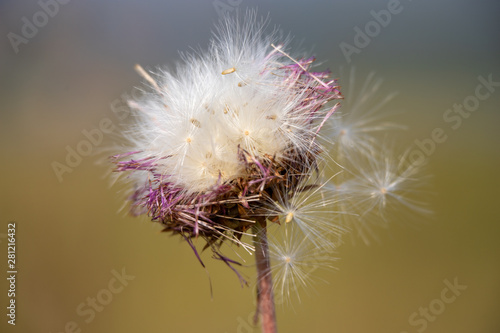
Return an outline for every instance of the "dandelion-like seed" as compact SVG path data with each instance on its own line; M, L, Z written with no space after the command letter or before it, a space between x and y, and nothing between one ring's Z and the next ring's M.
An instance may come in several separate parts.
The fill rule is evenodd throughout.
M325 187L332 188L338 198L336 209L344 214L339 215L345 226L354 231L368 244L370 240L376 238L374 227L388 227L389 217L394 217L394 213L410 212L420 216L430 213L424 203L418 200L425 182L422 178L421 167L407 162L405 154L398 156L394 153L394 146L388 142L389 134L407 128L387 120L388 114L385 109L387 103L393 99L396 94L380 95L381 79L377 79L372 71L361 85L355 85L355 71L352 67L346 81L348 86L342 91L347 95L341 113L336 113L332 119L333 149L329 150L329 155L344 171Z
M336 154L335 159L339 162L345 159L362 155L370 155L373 149L379 149L377 134L385 134L390 130L405 129L405 127L395 123L385 120L387 114L380 112L386 104L396 96L394 92L381 98L378 95L383 80L376 78L373 72L368 75L359 89L355 83L355 69L351 68L349 75L347 88L342 91L348 97L343 106L343 112L338 114L332 118L332 125L333 135L336 146Z
M287 186L286 182L280 184L280 188L275 190L275 198L270 198L262 213L263 216L274 216L275 221L279 222L283 229L293 228L292 226L301 231L304 238L315 246L319 248L327 251L335 248L342 234L346 231L346 227L342 227L338 224L331 222L336 215L344 213L334 210L341 200L336 191L326 186L331 179L323 179L323 177L317 177L311 173L296 187Z
M322 248L317 246L308 239L297 225L290 225L283 232L279 232L274 233L270 230L270 256L273 264L272 269L276 294L284 299L276 301L279 303L290 303L294 293L300 302L299 289L304 289L310 285L313 280L314 273L319 269L333 269L332 263L337 259L333 256L334 248Z
M389 220L388 216L392 213L411 213L410 216L424 216L431 213L425 202L419 200L420 195L425 193L425 182L422 176L422 166L410 163L406 157L407 153L402 154L399 159L399 163L395 163L394 150L386 143L381 145L380 151L372 150L371 155L362 156L347 163L346 168L346 177L340 186L342 194L337 194L346 198L341 202L351 214L342 215L347 224L356 229L358 234L366 243L370 243L370 239L375 237L372 226L387 227Z
M186 56L174 74L162 70L154 78L139 67L140 72L152 88L142 99L129 103L137 112L137 123L126 135L131 143L131 150L113 157L117 172L127 171L136 189L131 197L132 210L136 212L146 212L155 221L161 223L165 230L182 236L190 245L201 262L198 252L191 239L198 237L204 238L215 257L234 269L236 262L221 253L221 245L225 242L236 243L256 255L258 275L258 311L261 315L263 331L272 333L276 330L270 267L269 246L266 233L268 223L280 223L282 214L286 213L284 225L296 222L308 238L320 244L326 232L337 231L325 221L314 222L303 215L303 208L296 206L297 196L317 195L321 188L306 185L323 149L316 138L328 118L338 109L339 104L328 103L342 98L336 80L332 79L329 72L315 72L311 70L314 58L294 58L288 54L286 40L281 39L277 32L264 36L265 22L257 20L255 13L251 13L242 20L227 18L220 24L207 52ZM253 237L253 244L244 241L244 234ZM270 202L277 202L275 209L270 209Z

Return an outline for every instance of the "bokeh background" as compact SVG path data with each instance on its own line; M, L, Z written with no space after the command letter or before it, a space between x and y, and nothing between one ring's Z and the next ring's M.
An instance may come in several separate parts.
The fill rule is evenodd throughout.
M106 0L72 1L60 6L57 13L15 52L7 33L21 34L24 16L30 21L42 9L36 1L0 1L0 143L2 154L0 166L0 276L6 275L6 237L8 221L17 221L17 318L15 328L6 323L7 279L0 279L0 332L71 332L74 324L83 332L258 332L249 319L254 309L254 289L241 288L236 277L221 263L204 256L214 288L211 300L208 276L184 242L159 232L159 227L144 218L132 218L122 211L124 185L110 186L106 168L97 163L103 155L86 156L59 181L51 165L55 161L65 164L67 146L74 148L85 138L82 131L98 127L102 119L109 118L115 126L120 122L110 105L123 106L122 96L141 82L132 67L137 62L150 69L158 65L171 66L180 59L178 52L206 46L220 9L256 8L279 26L338 75L356 67L356 78L360 84L371 71L384 80L379 94L400 93L386 108L397 113L397 121L408 126L398 140L411 146L415 139L429 138L433 128L443 128L448 137L427 160L433 194L421 199L431 202L435 217L408 222L404 214L391 220L391 228L378 230L379 242L366 247L361 241L343 244L338 250L337 271L318 272L320 281L287 306L277 306L280 332L417 332L418 327L410 325L409 316L441 296L445 278L468 287L426 326L425 332L456 332L500 333L500 215L499 211L500 165L500 86L455 130L442 120L445 111L474 93L480 75L500 82L500 4L496 1L400 1L402 10L348 63L339 46L343 42L353 45L356 26L363 28L373 19L369 11L386 9L390 1L270 1L231 0L145 1ZM90 297L104 296L115 269L135 278L93 317L78 314L76 309ZM113 141L113 135L105 135L103 142L93 148L95 154Z

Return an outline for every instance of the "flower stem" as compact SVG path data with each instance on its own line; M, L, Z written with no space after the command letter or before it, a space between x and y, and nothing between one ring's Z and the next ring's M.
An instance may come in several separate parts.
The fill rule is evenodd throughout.
M265 333L277 333L274 299L272 287L272 276L270 266L269 250L267 238L266 219L264 218L256 221L254 226L255 240L255 247L257 271L257 309L256 318L260 313L262 332Z

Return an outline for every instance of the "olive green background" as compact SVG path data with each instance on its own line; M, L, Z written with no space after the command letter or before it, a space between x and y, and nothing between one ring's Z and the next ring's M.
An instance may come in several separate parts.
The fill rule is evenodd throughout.
M59 12L15 53L6 35L10 32L20 34L23 16L30 18L41 8L34 2L0 1L0 137L2 157L0 165L0 277L6 275L6 234L8 221L17 222L17 326L9 326L3 309L0 313L0 332L63 332L68 322L74 321L83 332L259 332L248 322L254 308L252 288L241 288L235 275L221 263L210 259L209 252L203 255L213 286L213 301L210 296L209 279L186 243L163 233L145 218L131 218L122 210L124 185L111 186L106 167L99 164L116 137L106 134L103 143L93 149L97 155L83 157L83 161L59 182L50 164L55 161L65 164L66 146L74 148L85 138L81 131L97 127L102 119L109 118L115 126L120 122L109 106L141 81L132 68L136 62L150 69L158 65L172 65L180 59L179 52L206 46L218 14L212 1L72 1L59 7ZM348 64L339 47L341 42L353 44L355 26L362 27L373 19L369 11L385 9L389 1L219 1L242 9L258 7L259 13L270 16L271 22L295 37L294 44L313 54L337 75L355 66L358 84L373 70L384 82L380 97L398 90L399 94L387 107L408 130L400 133L398 143L412 145L414 141L429 138L433 129L442 127L448 137L429 157L428 173L433 194L421 199L432 203L434 217L409 221L406 214L392 218L390 228L376 231L381 242L366 246L360 241L348 242L338 249L337 270L317 272L318 282L290 304L277 306L278 323L281 332L418 332L408 321L411 314L441 297L445 278L468 287L429 324L424 332L455 332L494 333L500 331L500 246L499 237L500 139L499 88L454 131L442 118L445 111L474 93L480 75L500 82L500 7L496 1L401 1L402 9ZM111 270L123 270L135 277L89 324L75 309L105 288L113 277ZM3 277L0 283L0 308L7 306L7 283ZM254 279L252 267L244 270L249 279Z

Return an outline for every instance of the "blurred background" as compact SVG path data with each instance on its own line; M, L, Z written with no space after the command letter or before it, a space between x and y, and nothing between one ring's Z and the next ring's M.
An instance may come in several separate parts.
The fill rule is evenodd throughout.
M7 275L7 223L16 221L17 252L16 327L11 326L2 312L0 332L259 332L251 323L254 306L254 288L241 288L235 275L222 264L203 254L214 289L211 300L209 279L185 241L159 233L160 227L144 218L131 218L122 209L124 184L110 185L106 167L98 164L103 154L97 154L114 140L113 135L105 133L90 146L85 146L85 133L110 122L115 129L126 115L123 93L130 95L141 80L132 68L137 62L150 70L161 64L171 67L180 59L178 51L205 48L221 12L256 8L284 31L294 36L294 43L315 56L338 77L355 66L357 84L362 84L371 71L385 80L377 93L382 97L398 91L398 96L385 106L407 130L399 134L399 142L412 147L415 141L428 139L435 128L442 128L447 137L427 159L433 195L421 199L430 202L435 216L409 222L404 215L393 217L390 228L377 230L379 241L366 247L362 241L348 242L338 249L337 271L318 272L320 280L289 305L277 305L278 324L280 332L500 332L500 224L499 201L500 175L500 86L490 86L490 95L479 103L476 110L467 114L455 130L442 118L448 108L472 100L481 77L500 83L500 4L496 1L391 1L268 1L232 0L144 1L116 0L64 1L11 1L0 1L0 144L3 156L0 166L0 264L2 277ZM456 298L448 303L441 301L446 282L467 287L456 291ZM6 313L8 284L4 277L0 281L0 306ZM377 24L373 12L392 10L390 22ZM68 149L78 148L90 154L67 162ZM369 41L356 38L357 29L370 29ZM245 273L253 280L251 266ZM431 307L427 316L419 312Z

